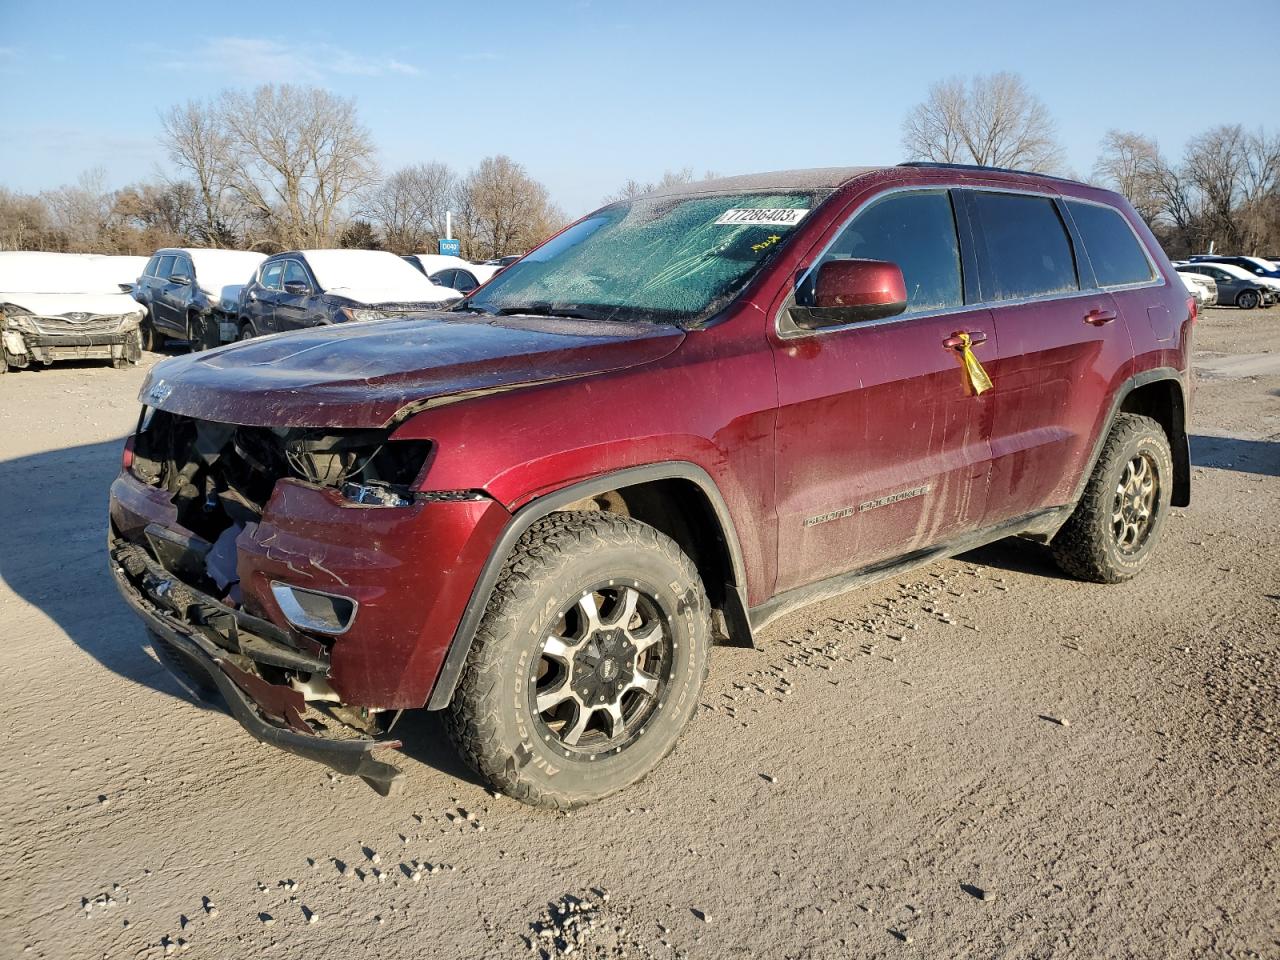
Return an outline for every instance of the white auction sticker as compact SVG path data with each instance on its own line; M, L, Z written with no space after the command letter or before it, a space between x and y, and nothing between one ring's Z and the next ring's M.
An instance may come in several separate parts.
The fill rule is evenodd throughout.
M802 208L780 208L738 209L728 209L715 221L715 225L751 225L792 226L798 223L810 210Z

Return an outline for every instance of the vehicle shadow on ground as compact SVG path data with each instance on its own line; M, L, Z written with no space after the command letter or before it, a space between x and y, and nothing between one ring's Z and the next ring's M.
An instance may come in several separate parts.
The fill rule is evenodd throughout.
M1216 436L1194 435L1190 437L1191 445L1191 461L1194 466L1223 469L1266 476L1280 476L1280 442L1261 440L1250 440Z
M0 531L0 577L16 595L48 615L75 645L117 675L164 694L187 700L191 699L148 649L148 634L118 594L107 565L106 544L107 491L118 470L123 443L122 439L77 446L0 461Z
M1053 579L1071 579L1056 566L1046 545L1019 538L1007 538L957 556L958 560L1002 570Z

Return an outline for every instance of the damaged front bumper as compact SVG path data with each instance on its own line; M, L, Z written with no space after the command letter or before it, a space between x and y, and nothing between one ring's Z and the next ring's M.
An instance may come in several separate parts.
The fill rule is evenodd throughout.
M221 693L233 715L256 740L323 764L341 773L360 777L385 796L399 787L403 774L396 766L374 757L374 751L401 748L400 740L375 737L309 704L299 690L263 679L259 665L327 677L329 667L327 654L321 649L304 649L273 624L228 606L189 586L156 562L143 547L112 535L109 544L110 566L122 596L186 670L208 678Z
M85 359L105 359L135 363L141 359L140 337L136 329L120 333L76 334L61 335L25 332L11 329L3 332L6 358L11 365L24 367L33 362L47 364L62 360Z

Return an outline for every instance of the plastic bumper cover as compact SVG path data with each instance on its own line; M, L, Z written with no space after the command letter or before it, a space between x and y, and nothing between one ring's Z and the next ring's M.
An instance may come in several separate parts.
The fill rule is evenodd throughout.
M267 640L268 648L262 649L259 637L245 653L244 634L237 638L217 626L220 617L202 617L203 623L191 622L183 607L224 613L233 623L246 618L178 580L149 558L140 547L112 537L109 546L112 572L122 597L189 671L201 672L217 687L234 717L256 740L327 766L343 774L359 776L383 796L398 788L404 774L396 767L373 756L375 750L400 748L400 740L376 740L345 726L343 738L315 731L301 717L307 706L301 694L291 688L269 682L236 664L236 659L271 663L297 655L300 667L307 664L305 651L292 654ZM243 652L236 654L231 650L238 644Z

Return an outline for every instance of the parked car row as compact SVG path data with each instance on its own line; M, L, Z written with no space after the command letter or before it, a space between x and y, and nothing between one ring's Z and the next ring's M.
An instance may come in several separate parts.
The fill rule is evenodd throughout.
M0 253L0 372L72 358L108 358L118 366L139 361L142 350L156 350L168 339L186 341L194 351L260 335L308 327L397 316L438 309L476 290L506 266L497 264L474 264L457 257L423 254L401 258L388 252L338 249L292 251L271 256L255 252L197 248L160 248L151 257L19 252Z
M1175 262L1174 266L1191 292L1200 300L1202 295L1191 287L1192 282L1203 287L1212 282L1215 291L1214 304L1225 306L1232 305L1245 309L1269 307L1280 299L1280 273L1270 261L1248 257L1216 257L1200 256L1188 261Z

